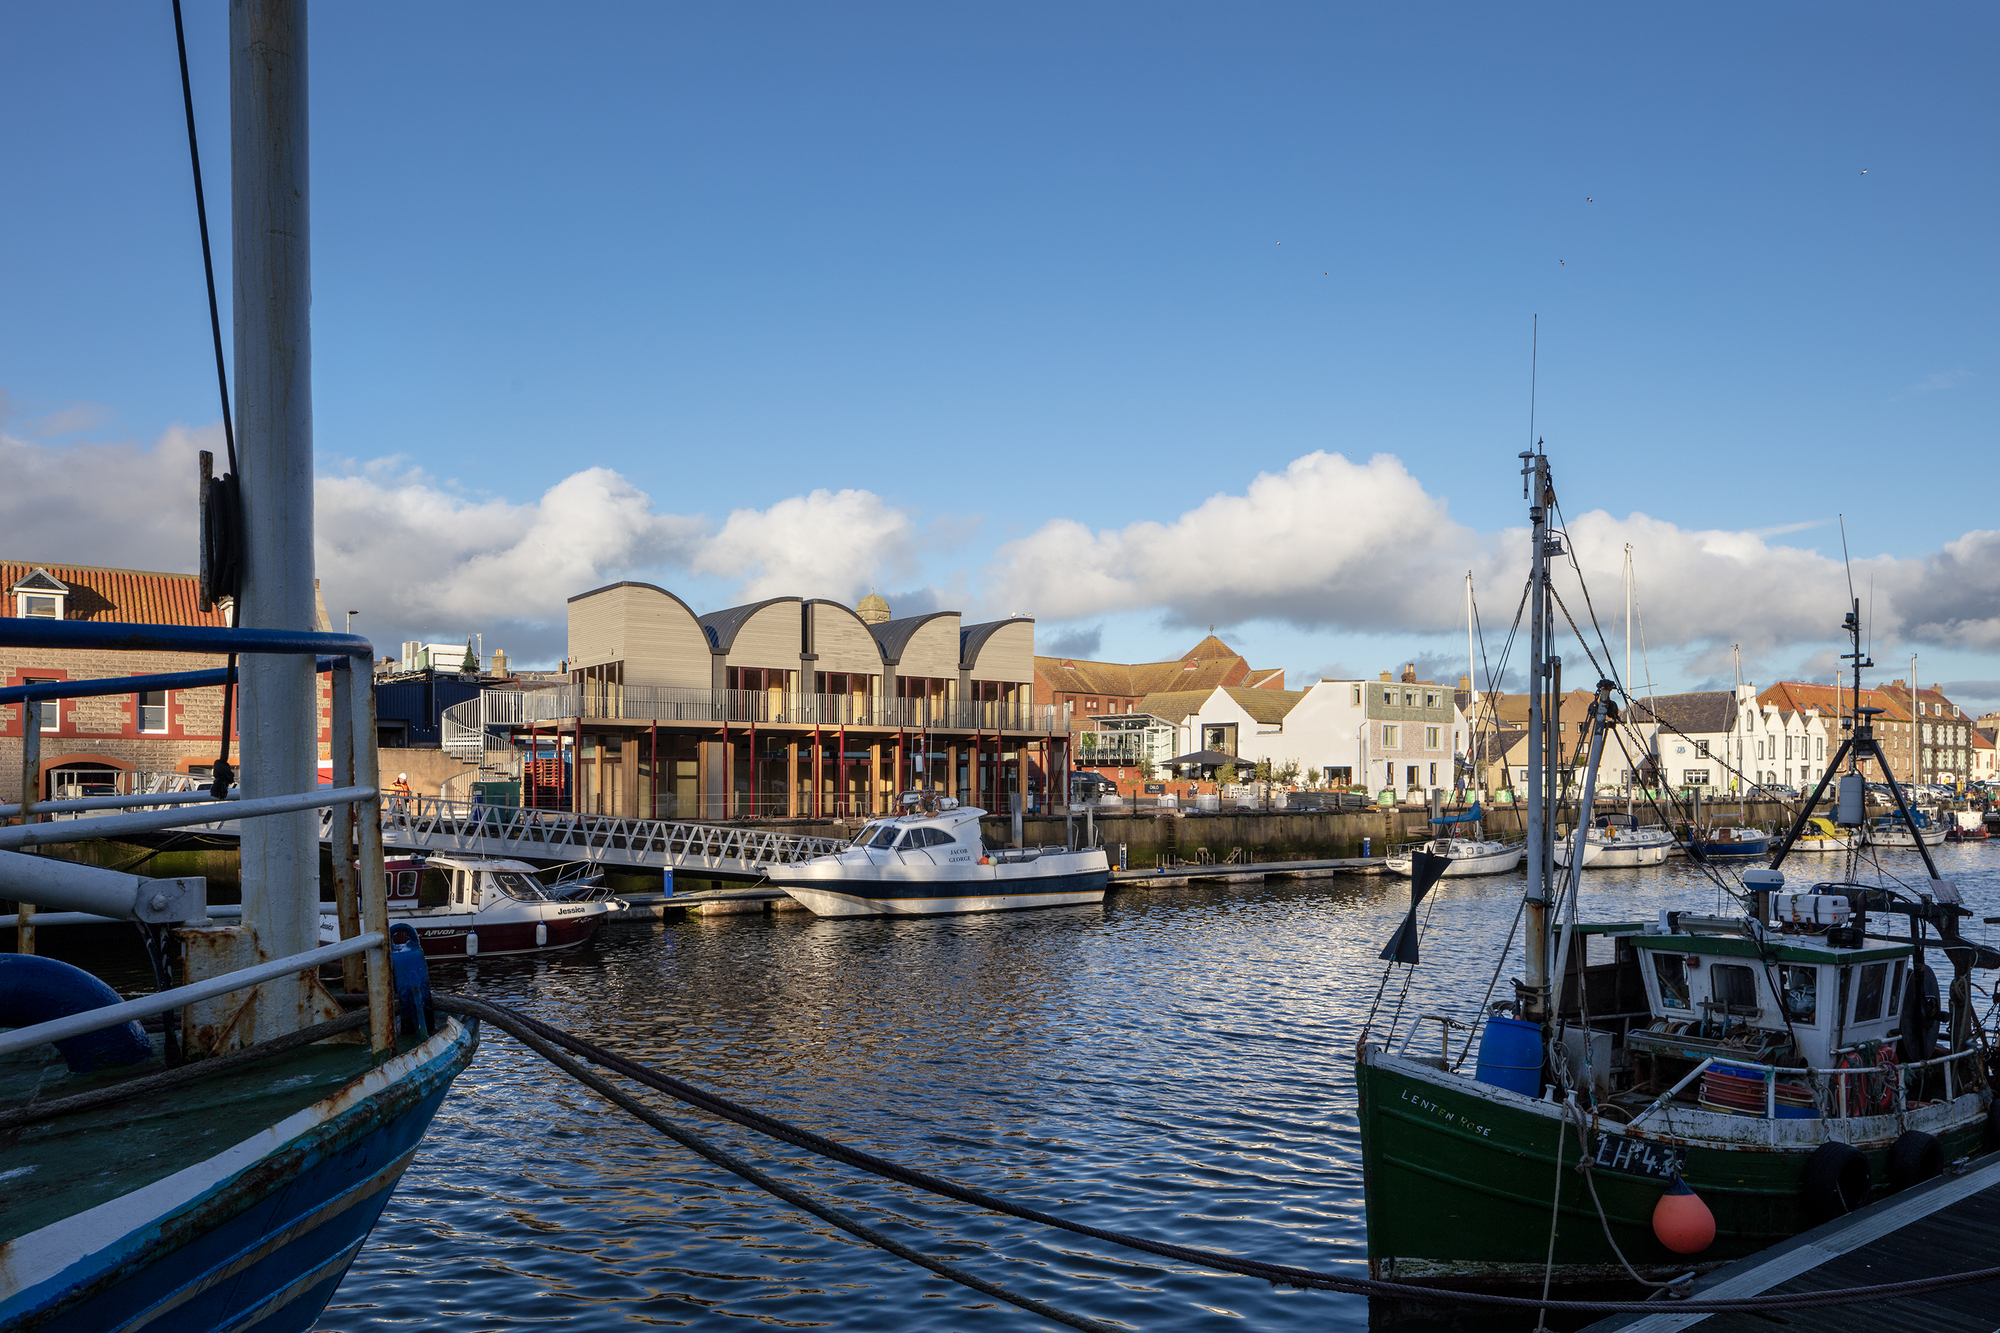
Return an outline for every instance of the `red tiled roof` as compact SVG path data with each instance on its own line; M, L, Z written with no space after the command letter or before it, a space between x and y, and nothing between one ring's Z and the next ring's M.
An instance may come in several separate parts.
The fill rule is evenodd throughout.
M199 611L199 585L195 575L0 560L0 589L9 590L40 568L72 590L66 602L66 620L226 627L227 619L220 610L205 612ZM0 614L12 616L15 606L10 592Z

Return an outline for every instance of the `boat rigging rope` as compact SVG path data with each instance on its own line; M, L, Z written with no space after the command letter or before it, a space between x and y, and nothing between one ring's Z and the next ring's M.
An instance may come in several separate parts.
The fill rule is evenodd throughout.
M1197 1267L1256 1278L1280 1286L1413 1301L1583 1313L1660 1312L1660 1303L1644 1301L1562 1301L1429 1287L1312 1270L1173 1244L1077 1222L856 1149L693 1086L510 1008L462 995L436 994L438 1009L492 1023L644 1122L679 1141L711 1148L703 1155L778 1197L936 1272L947 1268L875 1232L839 1215L675 1126L554 1049L559 1048L692 1107L801 1149L886 1179L979 1208ZM2000 1281L2000 1266L1889 1284L1744 1298L1676 1301L1670 1308L1679 1313L1719 1313L1824 1307L1883 1300ZM1048 1316L1075 1328L1106 1328L1046 1308ZM1019 1305L1028 1298L1009 1293L998 1297ZM953 1270L952 1281L980 1280Z
M172 1L183 98L221 408L229 470L222 479L210 479L206 503L214 509L212 530L229 534L217 543L219 553L225 551L212 570L205 557L208 592L230 596L230 629L240 624L240 536L242 528L238 483L240 477L216 291L181 6L180 0ZM231 652L226 661L233 680L223 685L221 751L213 769L211 792L217 801L225 799L235 777L229 763L237 654ZM208 551L210 533L203 533L203 550Z

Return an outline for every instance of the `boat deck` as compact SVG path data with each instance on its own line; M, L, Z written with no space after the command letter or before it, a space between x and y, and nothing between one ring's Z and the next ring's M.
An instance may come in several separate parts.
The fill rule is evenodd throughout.
M358 1042L335 1039L290 1051L181 1086L0 1131L0 1174L6 1205L0 1212L0 1245L178 1172L329 1096L373 1067L364 1032ZM0 1058L0 1113L112 1086L163 1071L157 1035L153 1061L80 1075L70 1073L52 1045Z
M1992 1266L2000 1249L2000 1154L1987 1154L1958 1176L1948 1174L1873 1204L1706 1275L1695 1282L1695 1295L1714 1299L1824 1291L1838 1288L1915 1280ZM1589 1326L1588 1333L1673 1333L1699 1325L1705 1333L1766 1333L1781 1324L1834 1332L1877 1333L1884 1329L1921 1329L1928 1333L1990 1333L2000 1321L2000 1282L1890 1300L1822 1308L1717 1314L1624 1314Z

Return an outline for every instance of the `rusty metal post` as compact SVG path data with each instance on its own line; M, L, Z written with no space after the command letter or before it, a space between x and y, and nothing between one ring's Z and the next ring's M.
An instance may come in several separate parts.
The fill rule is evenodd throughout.
M334 806L330 837L339 937L346 940L362 932L354 859L355 806ZM372 692L372 683L356 681L348 658L337 659L332 673L331 742L334 786L343 788L354 785L356 743L353 693L357 685ZM365 993L365 959L358 955L342 959L343 988L350 996Z
M369 1002L371 1047L379 1059L393 1053L396 1027L392 1004L393 990L388 942L387 902L382 831L382 801L379 789L375 696L371 686L349 689L352 724L352 757L355 784L377 790L365 801L351 807L359 826L359 892L362 929L383 934L385 942L367 952L367 990ZM356 655L348 669L361 681L372 681L372 659Z
M38 700L22 702L22 741L21 824L40 823L41 817L33 810L40 793L40 741L42 722L42 702ZM23 955L34 955L37 946L36 931L32 919L36 909L34 904L19 902L17 906L17 952ZM32 852L37 849L23 849Z

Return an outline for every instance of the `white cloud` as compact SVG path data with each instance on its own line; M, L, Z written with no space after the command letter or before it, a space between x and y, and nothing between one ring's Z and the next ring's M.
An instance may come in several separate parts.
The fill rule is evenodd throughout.
M198 566L196 494L199 450L207 448L220 455L223 449L220 427L196 430L179 427L168 430L150 450L130 443L60 445L25 439L0 429L0 553L13 559L192 573Z
M916 530L911 516L868 491L817 489L806 495L785 499L764 510L740 509L732 512L719 533L703 545L690 564L695 572L715 575L737 582L745 601L783 595L824 596L852 603L883 575L903 575L915 564Z
M1002 549L990 577L995 601L1047 619L1078 620L1113 612L1159 607L1181 624L1235 624L1265 618L1307 627L1366 629L1431 629L1448 623L1463 600L1456 583L1471 563L1492 558L1476 534L1449 519L1444 502L1429 495L1396 457L1380 453L1361 465L1336 454L1316 452L1294 461L1282 474L1259 474L1242 495L1219 494L1168 523L1141 521L1116 530L1093 531L1072 519L1056 520Z
M791 592L853 599L868 586L912 572L918 543L913 518L868 491L822 491L732 513L718 531L707 518L661 512L647 494L614 470L593 467L571 474L530 502L472 493L392 458L316 479L315 562L335 625L349 606L363 611L357 626L389 652L405 638L485 633L488 649L505 646L521 661L553 660L564 652L568 597L618 579L670 580L693 573L722 579L738 601ZM219 428L168 430L151 449L128 443L54 444L0 432L0 528L8 558L184 572L197 568L197 451L223 451Z
M1480 535L1463 526L1393 456L1377 455L1364 464L1316 451L1276 474L1258 474L1240 494L1220 494L1167 522L1145 521L1102 531L1062 518L1003 548L987 579L999 599L1050 620L1083 621L1106 613L1157 608L1173 623L1235 625L1266 619L1313 630L1437 633L1458 631L1463 622L1462 575L1474 571L1489 634L1503 631L1526 574L1527 529ZM1771 540L1784 533L1688 529L1638 512L1620 519L1599 509L1569 518L1567 531L1607 636L1615 641L1624 546L1634 546L1640 614L1651 651L1691 653L1690 671L1728 671L1731 645L1742 645L1747 664L1768 663L1780 648L1821 646L1836 635L1846 606L1847 572L1838 558ZM1921 559L1879 557L1854 562L1856 585L1873 583L1876 644L1902 639L1967 650L2000 648L2000 533L1974 532ZM1558 575L1570 612L1588 632L1587 610L1571 575Z

